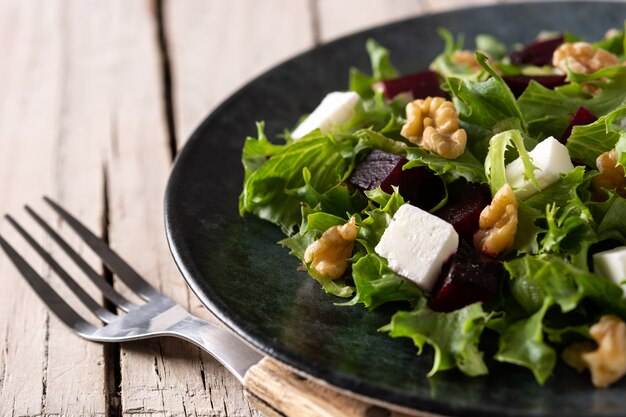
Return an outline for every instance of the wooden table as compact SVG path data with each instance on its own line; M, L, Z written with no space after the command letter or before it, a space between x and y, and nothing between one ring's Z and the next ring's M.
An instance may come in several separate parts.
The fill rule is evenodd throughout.
M202 118L237 88L261 72L299 52L358 29L409 16L473 4L489 4L497 1L395 0L114 0L22 1L0 0L0 213L11 213L32 230L37 230L21 209L25 203L48 215L39 197L46 194L58 200L104 237L152 283L194 313L210 320L210 315L185 285L168 251L164 235L162 201L172 159ZM247 402L237 381L212 358L185 342L165 339L119 345L103 345L82 341L50 314L2 254L0 258L0 416L77 416L81 415L126 416L258 416L263 415ZM31 253L3 220L0 232L26 254ZM53 278L41 261L39 271ZM66 294L54 278L52 284Z

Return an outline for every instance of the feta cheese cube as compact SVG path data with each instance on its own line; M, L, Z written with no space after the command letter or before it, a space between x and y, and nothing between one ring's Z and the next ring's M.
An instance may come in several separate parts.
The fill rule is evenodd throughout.
M534 172L540 189L543 190L558 180L561 173L571 172L574 168L567 148L551 136L539 143L529 154L533 164L539 169ZM520 157L506 166L506 173L507 181L515 191L516 196L521 199L527 198L539 191L535 187L530 181L524 178L524 167Z
M398 209L375 249L376 253L388 259L389 266L393 271L418 285L422 289L427 292L431 290L436 282L443 265L457 250L459 242L459 237L452 225L425 211L408 204L404 204Z
M622 284L622 281L626 281L626 246L622 246L610 250L597 253L593 255L594 270L597 274L605 277L617 284L622 286L622 290L626 290L626 285Z
M332 126L348 121L353 114L354 109L360 100L360 96L354 92L330 92L317 107L292 133L292 139L299 139L314 130L318 128L324 133L328 132Z

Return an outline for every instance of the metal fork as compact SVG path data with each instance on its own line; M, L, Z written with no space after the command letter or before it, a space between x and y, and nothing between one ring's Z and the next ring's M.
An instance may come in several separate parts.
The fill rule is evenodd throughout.
M6 215L6 219L42 258L84 305L103 322L103 326L94 326L86 320L74 309L68 305L1 235L0 246L40 298L60 320L85 339L98 342L123 342L165 336L182 338L195 344L213 356L242 382L246 371L261 360L263 356L236 337L233 333L215 326L190 314L181 306L155 289L105 243L64 209L49 198L43 197L47 203L84 241L102 260L109 270L116 274L124 284L147 303L141 304L132 302L118 292L97 273L48 223L29 207L25 206L27 212L77 265L102 293L107 300L117 307L121 314L116 314L106 309L89 295L13 217Z

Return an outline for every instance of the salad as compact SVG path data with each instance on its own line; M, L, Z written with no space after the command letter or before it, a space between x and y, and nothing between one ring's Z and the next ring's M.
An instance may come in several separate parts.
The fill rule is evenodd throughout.
M389 303L396 311L379 331L412 339L419 353L429 344L435 352L431 374L456 368L470 377L489 373L482 341L493 340L498 347L488 355L494 360L528 368L541 385L549 378L559 357L582 372L588 370L595 387L606 387L626 374L626 306L622 284L626 277L626 54L624 30L611 29L602 40L590 43L570 33L541 33L534 42L509 52L504 44L489 34L476 37L476 50L463 49L462 38L440 29L446 47L427 69L400 76L392 64L389 51L372 39L365 44L372 64L372 75L351 69L348 91L331 92L295 127L271 142L265 135L263 122L257 123L258 137L247 138L241 155L246 175L239 201L240 215L250 213L279 226L286 236L281 242L328 294L338 297L338 309L363 304L369 311Z

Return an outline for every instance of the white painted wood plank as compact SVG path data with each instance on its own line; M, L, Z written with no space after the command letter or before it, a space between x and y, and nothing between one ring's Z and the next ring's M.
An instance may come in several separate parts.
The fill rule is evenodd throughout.
M172 70L174 89L174 106L178 140L181 145L200 122L213 108L246 82L276 64L314 45L311 14L311 0L266 0L262 1L246 0L217 1L189 0L183 2L166 1L165 13L170 57L173 65Z
M21 204L29 203L39 207L40 195L47 194L71 205L90 227L98 227L102 206L98 203L102 185L101 168L94 136L84 137L81 131L84 124L82 110L92 97L75 100L70 95L81 94L84 86L79 78L68 79L66 74L77 69L76 65L81 59L81 52L66 36L71 25L67 21L66 11L52 3L24 2L0 3L0 50L3 54L0 76L0 157L0 211L12 213L39 237L43 235L22 215ZM4 335L0 339L2 358L0 362L0 415L104 415L107 410L102 346L84 341L76 336L53 316L49 316L47 310L9 263L6 257L0 255L0 285L11 290L0 292L0 327ZM25 253L32 253L3 221L0 230ZM44 276L49 277L49 271L35 256L28 256ZM61 288L52 277L53 286Z
M423 1L413 0L344 0L340 1L332 0L317 0L318 8L320 40L326 41L364 29L396 20L407 18L423 13L426 9Z

